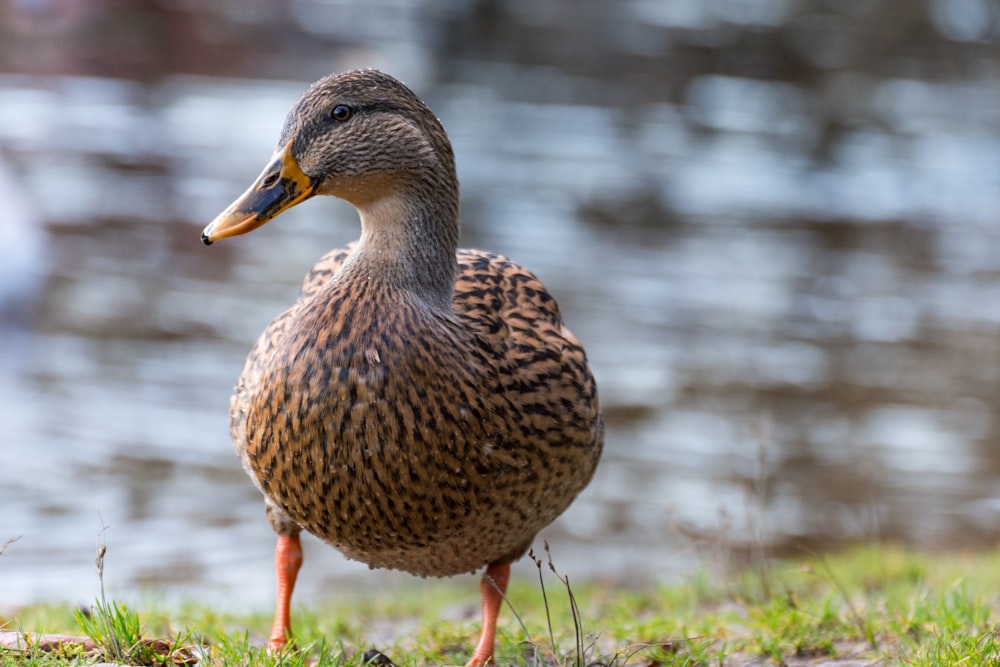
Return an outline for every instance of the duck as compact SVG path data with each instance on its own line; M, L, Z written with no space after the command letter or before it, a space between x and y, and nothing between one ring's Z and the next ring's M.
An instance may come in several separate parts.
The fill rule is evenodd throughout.
M300 533L304 530L368 567L400 570L424 577L445 577L484 570L480 582L483 626L467 667L481 667L493 662L497 618L514 562L526 553L537 533L564 512L592 479L603 449L604 430L596 384L583 347L564 324L556 300L533 273L500 254L459 247L459 187L452 145L441 123L427 105L401 81L376 69L333 74L313 83L288 112L275 152L255 182L202 231L204 245L253 231L291 207L319 194L337 197L351 203L360 215L360 239L325 254L305 277L297 301L267 326L249 353L231 398L230 431L243 468L263 495L267 518L275 533L276 607L268 647L277 652L291 640L290 601L303 559Z

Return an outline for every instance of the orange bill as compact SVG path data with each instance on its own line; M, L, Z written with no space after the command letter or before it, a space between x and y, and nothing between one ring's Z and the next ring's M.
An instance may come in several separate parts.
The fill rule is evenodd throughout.
M317 184L300 169L292 153L292 140L276 152L268 165L249 189L220 214L203 230L202 241L206 246L220 239L245 234L261 226L287 209L301 202L315 194Z

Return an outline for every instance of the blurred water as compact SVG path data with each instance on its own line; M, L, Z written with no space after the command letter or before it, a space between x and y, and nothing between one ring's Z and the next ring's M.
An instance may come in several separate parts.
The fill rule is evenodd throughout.
M269 320L294 299L300 278L325 250L357 237L355 212L336 201L311 201L250 236L203 248L199 230L255 177L272 149L287 110L311 79L333 69L372 63L404 77L438 112L455 145L463 191L464 244L500 251L531 268L547 283L592 359L608 421L607 455L590 489L545 533L564 572L641 579L680 574L704 559L745 552L762 529L773 551L865 539L901 539L915 545L980 544L997 539L1000 507L1000 437L995 396L1000 380L1000 232L1000 133L995 40L967 19L989 4L932 2L921 24L898 2L859 1L820 11L798 2L577 2L574 12L546 12L522 2L345 4L297 1L268 51L254 42L284 4L263 2L238 19L221 9L149 9L184 40L145 61L112 56L139 47L122 37L101 46L79 37L40 65L0 51L0 191L7 208L0 222L1 303L32 305L4 310L1 362L0 539L21 535L0 560L0 604L47 598L85 601L94 595L93 548L103 521L108 527L107 587L121 597L145 588L227 604L268 604L273 541L255 490L242 473L228 441L228 396L249 346ZM300 592L303 601L403 578L395 573L366 573L331 550L309 544ZM58 29L22 8L6 29L28 43ZM86 20L121 23L118 35L145 26L108 3ZM893 33L896 51L872 51L871 25ZM72 37L77 8L55 2ZM940 54L950 55L949 77L939 75ZM927 53L906 48L918 36Z

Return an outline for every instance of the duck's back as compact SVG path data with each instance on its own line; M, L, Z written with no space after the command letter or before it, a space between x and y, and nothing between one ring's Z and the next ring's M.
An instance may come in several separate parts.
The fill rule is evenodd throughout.
M232 435L245 467L269 500L272 510L369 565L438 576L470 571L489 563L521 556L537 532L563 511L590 480L602 450L603 432L595 385L582 348L562 323L556 303L533 274L498 255L460 249L452 314L435 314L364 285L338 286L338 272L351 248L329 252L305 279L299 301L268 326L250 353L232 401Z

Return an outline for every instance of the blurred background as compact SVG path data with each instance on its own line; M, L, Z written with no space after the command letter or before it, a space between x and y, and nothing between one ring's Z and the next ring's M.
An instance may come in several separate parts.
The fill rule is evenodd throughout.
M270 156L287 110L310 82L330 72L365 66L382 68L407 82L438 113L454 142L462 186L463 244L502 252L534 270L548 286L591 357L607 419L606 458L591 486L564 517L544 533L560 569L575 579L598 575L632 583L681 576L702 565L739 564L757 545L776 555L872 540L900 541L916 548L976 548L996 543L1000 530L1000 6L991 0L295 0L222 1L6 0L0 8L0 541L19 536L0 560L0 604L52 599L87 603L97 592L93 545L107 524L106 587L119 599L146 590L220 604L270 605L273 541L258 494L241 470L228 437L228 399L249 347L270 319L294 300L301 277L323 252L357 237L356 213L329 197L300 206L255 234L203 248L199 230L248 186ZM410 579L398 573L373 572L310 540L296 600L307 603L347 590Z

